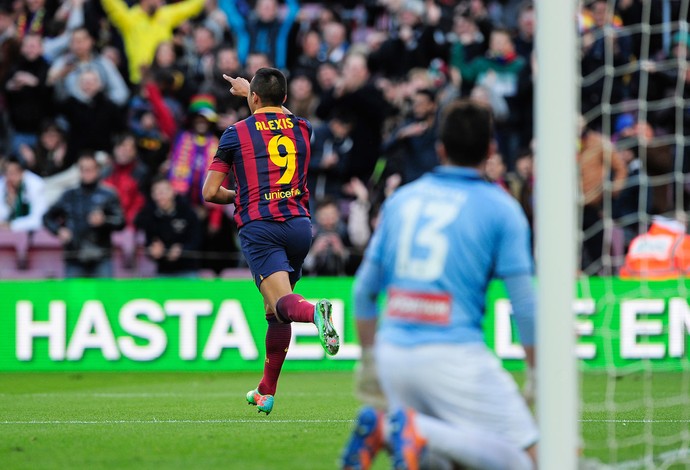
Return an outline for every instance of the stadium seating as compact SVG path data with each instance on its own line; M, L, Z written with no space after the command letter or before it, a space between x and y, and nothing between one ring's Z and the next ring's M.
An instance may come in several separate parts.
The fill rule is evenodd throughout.
M45 229L34 232L14 232L7 230L0 230L0 279L59 279L65 277L65 268L62 245L59 239ZM146 255L144 233L130 228L112 234L113 256L113 278L151 278L157 275L157 264ZM251 274L248 268L225 268L218 275L213 269L203 268L198 271L198 277L202 279L251 279Z
M0 279L12 279L18 277L21 270L25 268L27 263L28 240L28 236L27 232L15 232L8 230L0 230Z
M132 228L125 228L124 230L112 233L111 239L113 248L113 273L115 278L126 278L135 277L136 273L137 257L137 232Z
M63 257L63 249L62 244L58 238L47 230L39 230L31 234L29 244L27 270L29 271L28 276L39 278L64 278L65 274L65 269ZM31 276L30 272L36 275Z
M155 262L147 256L145 245L145 236L143 232L137 232L135 240L136 244L135 259L135 264L136 274L134 277L148 278L155 277L157 273L157 266Z
M228 268L221 271L219 277L225 279L251 279L252 277L251 271L247 268Z

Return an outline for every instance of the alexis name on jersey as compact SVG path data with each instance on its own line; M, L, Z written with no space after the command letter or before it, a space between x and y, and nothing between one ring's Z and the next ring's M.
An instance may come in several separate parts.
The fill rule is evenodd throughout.
M287 118L283 118L279 119L276 119L264 121L255 121L256 130L261 131L275 130L279 130L292 129L294 125L291 119Z

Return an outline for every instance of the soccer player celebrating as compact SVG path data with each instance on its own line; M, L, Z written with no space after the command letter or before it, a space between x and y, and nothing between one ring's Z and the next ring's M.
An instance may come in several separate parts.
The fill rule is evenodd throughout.
M250 84L245 78L222 75L231 85L231 94L247 98L252 115L225 130L220 140L218 150L208 172L203 188L205 201L223 204L235 203L234 219L238 227L242 251L248 263L256 284L263 296L268 326L266 337L266 356L263 377L257 388L248 392L246 398L249 403L269 415L273 407L278 378L286 356L291 337L291 322L313 322L318 329L321 342L327 354L335 355L339 348L339 339L331 319L332 306L328 300L320 300L315 306L299 295L292 292L301 275L302 264L310 248L312 233L308 204L309 194L306 184L310 153L311 124L306 120L295 116L282 105L286 98L287 85L285 76L276 68L262 68L257 71ZM222 184L231 169L234 177L235 191L224 188Z
M354 295L358 334L363 348L362 377L377 377L388 403L387 416L371 407L363 407L342 456L342 469L368 469L377 452L387 440L394 469L415 469L426 466L428 457L438 469L438 460L465 467L497 470L534 468L538 433L532 416L514 381L483 342L482 322L487 287L494 276L503 279L510 296L519 333L530 368L534 361L534 291L531 283L532 265L528 224L517 202L495 185L485 182L479 173L488 155L492 121L489 110L469 101L455 101L444 112L437 149L442 164L418 180L397 190L384 204L381 219L356 276ZM378 320L377 295L384 290L388 294L385 314Z

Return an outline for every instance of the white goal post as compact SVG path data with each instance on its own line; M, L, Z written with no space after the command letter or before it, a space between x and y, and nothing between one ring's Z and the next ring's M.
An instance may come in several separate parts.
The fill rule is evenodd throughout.
M536 77L535 109L536 119L536 254L538 301L537 326L537 416L540 430L539 467L545 469L574 470L577 466L578 424L577 371L575 353L575 334L572 310L575 286L577 225L576 220L576 149L577 77L580 71L577 65L576 0L537 0L536 50L538 65Z

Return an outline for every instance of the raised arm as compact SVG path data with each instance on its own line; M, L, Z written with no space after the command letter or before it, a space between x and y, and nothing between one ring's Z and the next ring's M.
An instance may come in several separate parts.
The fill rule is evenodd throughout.
M223 73L223 77L231 86L230 93L235 96L247 98L249 95L249 81L242 77L231 77Z
M231 86L230 92L235 96L247 98L249 94L249 82L245 78L241 77L231 77L223 73L223 77ZM294 114L288 109L284 106L281 106L283 114L290 115Z
M119 106L125 106L129 98L129 90L122 76L114 64L107 58L102 56L97 59L99 61L106 73L107 95L113 102Z
M235 36L237 43L237 48L238 58L241 64L244 66L249 52L250 41L249 34L247 30L244 16L238 11L236 4L236 0L218 0L218 6L225 14L230 27Z
M131 22L131 17L128 5L122 0L101 0L101 4L111 23L117 27L121 31L128 28Z
M159 88L156 83L147 81L144 85L145 88L148 93L150 103L152 107L152 111L157 121L159 127L161 131L171 142L174 141L177 130L177 126L172 112L166 103Z
M64 31L58 36L51 38L44 38L44 57L51 62L56 58L60 56L68 49L72 31L84 24L84 17L83 0L71 0L73 1L63 3L63 5L70 4L69 9L69 14Z
M161 14L172 27L176 27L188 19L197 16L203 9L206 0L186 0L184 1L167 5L161 8Z
M285 69L287 60L288 42L289 34L293 24L299 12L299 0L286 0L287 12L283 21L276 39L275 50L275 67L279 69Z

